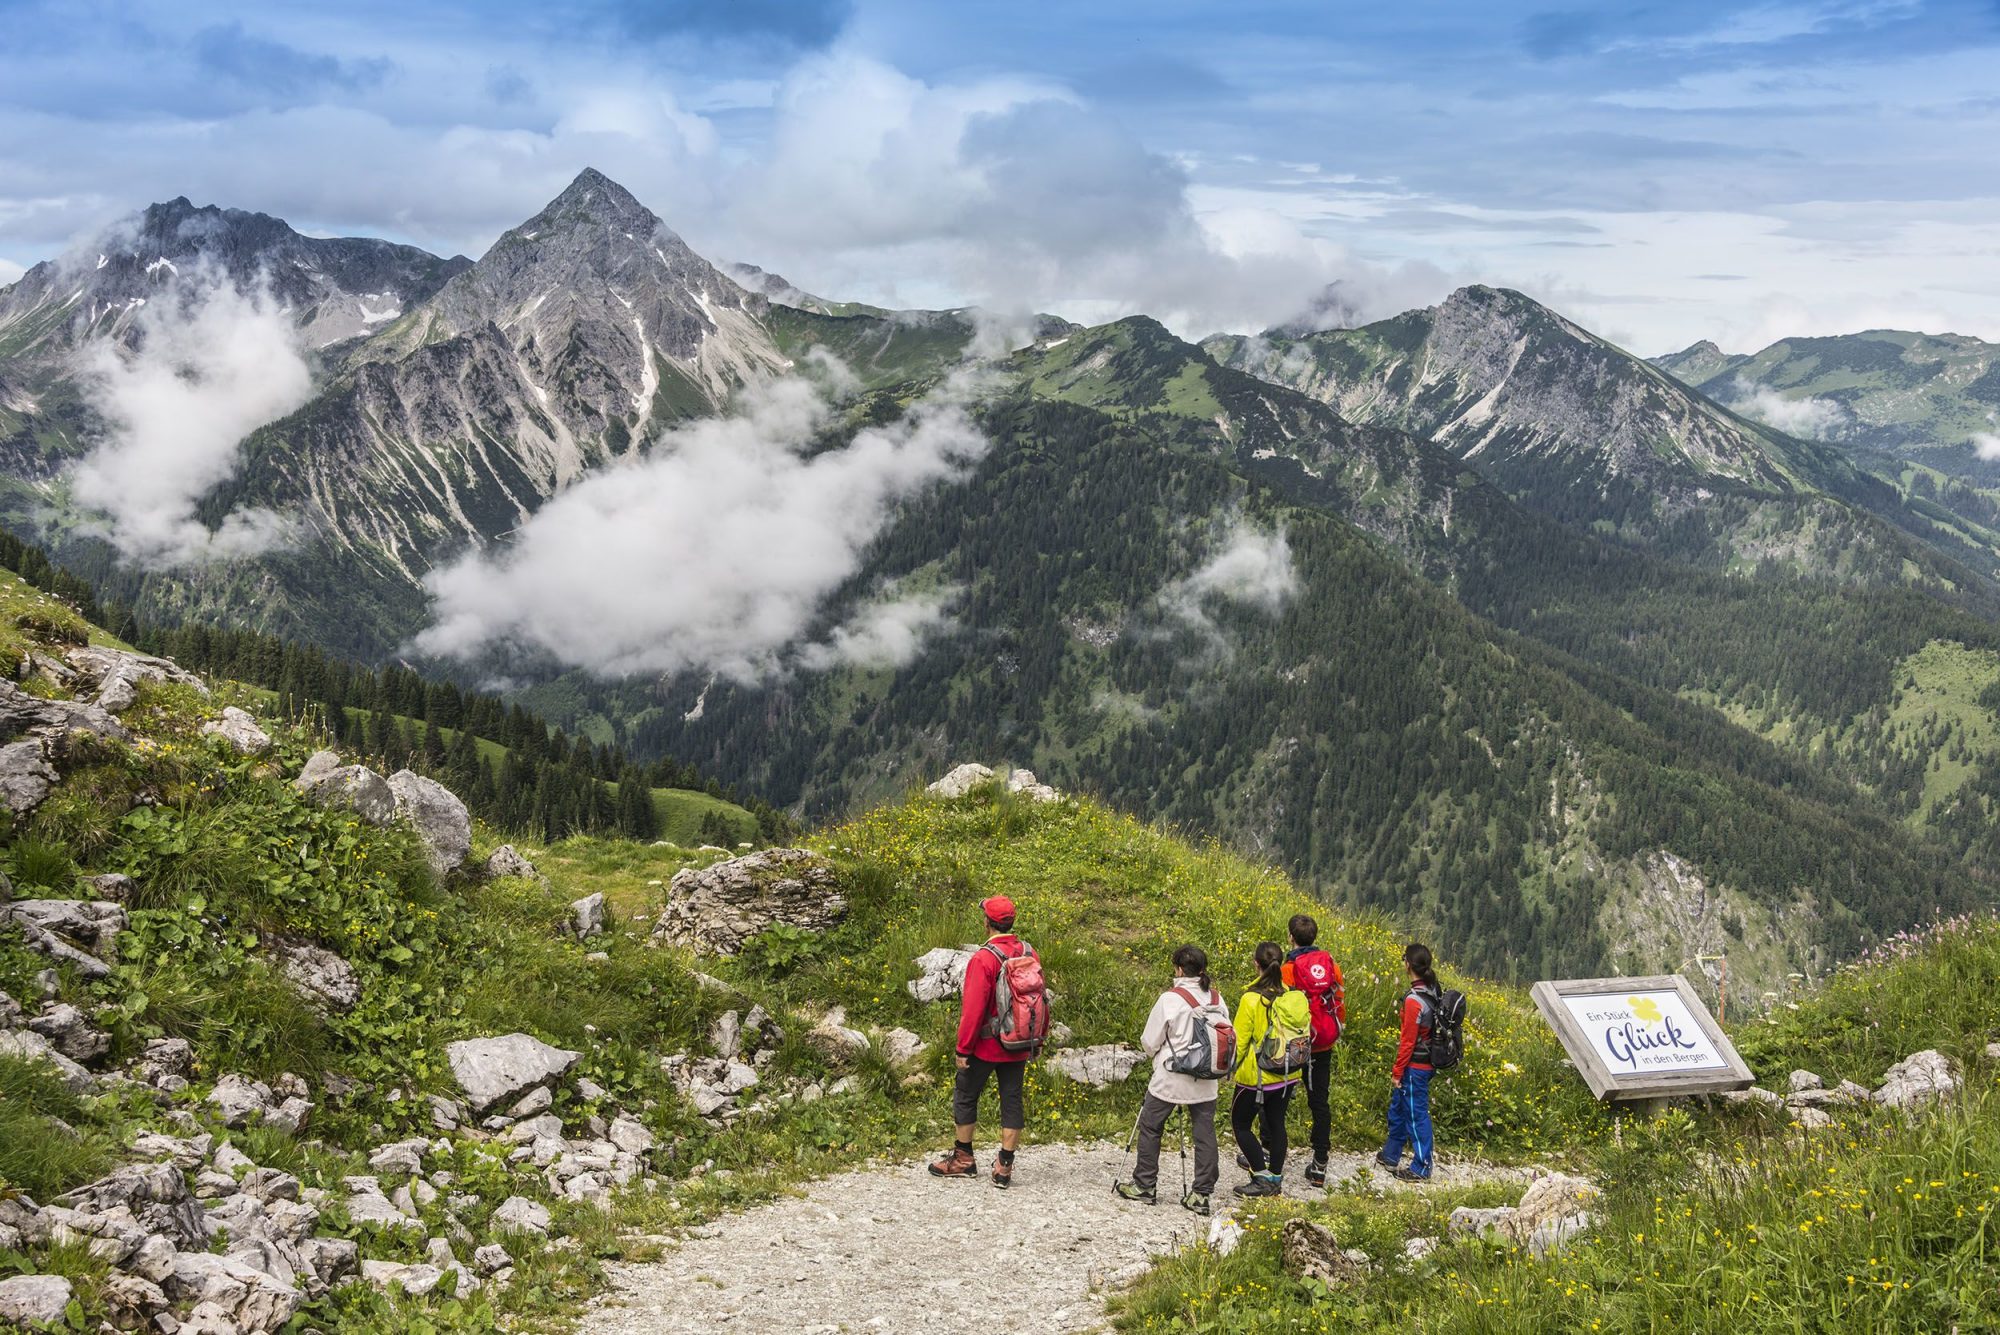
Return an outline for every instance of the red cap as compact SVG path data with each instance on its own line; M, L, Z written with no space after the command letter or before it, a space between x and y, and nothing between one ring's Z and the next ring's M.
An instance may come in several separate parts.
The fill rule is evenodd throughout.
M1012 900L1004 895L995 895L982 901L981 906L982 911L989 922L998 923L1010 923L1016 915L1016 909Z

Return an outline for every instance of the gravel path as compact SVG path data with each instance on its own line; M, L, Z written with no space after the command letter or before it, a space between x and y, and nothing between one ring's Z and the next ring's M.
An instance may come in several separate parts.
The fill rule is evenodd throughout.
M656 1262L612 1265L613 1291L594 1305L580 1326L585 1335L686 1335L733 1330L779 1330L809 1335L880 1331L919 1331L927 1335L1064 1332L1095 1330L1104 1320L1101 1290L1141 1274L1149 1258L1206 1236L1210 1222L1180 1209L1176 1140L1170 1135L1161 1166L1162 1204L1149 1207L1121 1202L1111 1192L1112 1181L1130 1172L1130 1159L1121 1145L1033 1146L1021 1151L1013 1190L1000 1194L986 1181L938 1181L920 1163L872 1166L815 1183L804 1197L783 1199L696 1230ZM1529 1175L1523 1170L1439 1166L1439 1185ZM1229 1188L1246 1177L1233 1163L1234 1145L1225 1137L1218 1207L1232 1200ZM1331 1165L1337 1177L1358 1172L1369 1156L1336 1154ZM1305 1193L1302 1158L1288 1168L1287 1194Z

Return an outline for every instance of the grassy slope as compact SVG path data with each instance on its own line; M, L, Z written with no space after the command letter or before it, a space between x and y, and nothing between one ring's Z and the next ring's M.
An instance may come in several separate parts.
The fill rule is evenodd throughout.
M1804 1134L1781 1114L1744 1107L1674 1110L1649 1123L1630 1123L1616 1142L1581 1146L1576 1158L1605 1190L1593 1230L1563 1254L1543 1259L1486 1242L1448 1242L1421 1269L1398 1266L1406 1237L1442 1235L1451 1205L1494 1202L1445 1192L1420 1201L1355 1188L1314 1202L1273 1204L1252 1213L1245 1244L1226 1259L1197 1247L1163 1264L1126 1301L1120 1325L1127 1330L1534 1332L1559 1330L1761 1332L1993 1329L2000 1320L2000 1294L1992 1280L2000 1249L2000 1068L1982 1055L1983 1044L2000 1029L2000 926L1988 918L1913 937L1838 976L1822 992L1734 1030L1741 1052L1771 1087L1796 1067L1872 1083L1903 1054L1933 1046L1968 1066L1964 1100L1910 1123L1890 1111L1834 1109L1834 1129ZM1281 1272L1276 1238L1284 1218L1311 1216L1384 1266L1364 1282L1334 1293L1296 1283Z

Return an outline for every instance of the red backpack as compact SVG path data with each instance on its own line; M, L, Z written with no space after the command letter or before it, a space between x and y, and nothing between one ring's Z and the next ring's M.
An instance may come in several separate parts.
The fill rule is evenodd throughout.
M1293 960L1293 985L1306 994L1311 1007L1312 1025L1312 1044L1316 1051L1338 1042L1345 1025L1344 982L1339 966L1325 949L1311 949Z
M1050 1007L1039 956L1023 941L1020 955L1009 957L990 942L981 948L993 954L998 962L991 1013L985 1027L986 1035L995 1038L1003 1049L1012 1052L1036 1052L1047 1042L1050 1026Z

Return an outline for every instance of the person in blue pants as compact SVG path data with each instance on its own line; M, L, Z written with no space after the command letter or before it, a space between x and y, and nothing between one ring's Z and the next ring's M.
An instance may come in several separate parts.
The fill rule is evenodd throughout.
M1434 1073L1430 1041L1442 989L1434 971L1432 951L1421 943L1407 945L1404 958L1411 986L1401 1002L1399 1045L1392 1073L1392 1091L1387 1114L1388 1136L1376 1160L1404 1181L1427 1181L1432 1174L1434 1149L1430 1105L1430 1083ZM1406 1145L1412 1154L1408 1167L1402 1166L1401 1158Z

